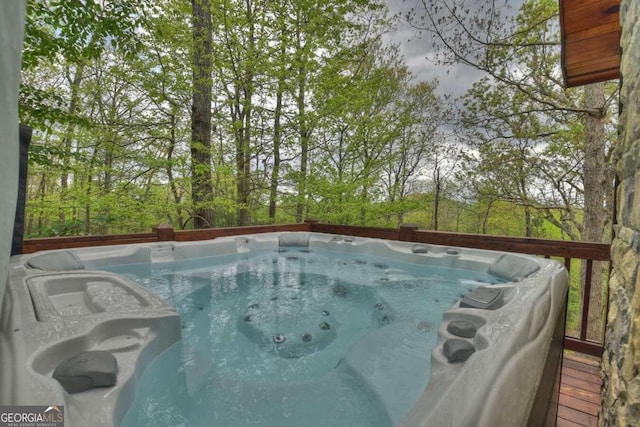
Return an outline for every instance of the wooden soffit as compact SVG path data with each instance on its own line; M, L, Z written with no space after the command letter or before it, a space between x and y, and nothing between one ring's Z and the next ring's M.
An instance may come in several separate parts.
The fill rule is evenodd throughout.
M566 86L570 87L619 78L620 74L620 37L621 31L619 15L620 0L559 0L560 14L562 51L561 56L562 69Z

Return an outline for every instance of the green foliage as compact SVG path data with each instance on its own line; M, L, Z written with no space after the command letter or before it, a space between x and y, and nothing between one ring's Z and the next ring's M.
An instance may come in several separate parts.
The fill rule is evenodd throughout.
M484 73L458 103L438 94L438 81L416 81L397 48L381 42L390 24L383 2L377 0L279 1L211 0L212 31L211 148L193 141L191 99L203 79L194 79L193 55L200 52L192 36L192 10L190 0L133 1L59 0L28 0L20 102L21 121L35 128L30 154L26 224L27 237L139 232L165 222L179 229L193 227L200 208L212 210L215 226L296 222L307 217L330 223L391 227L414 222L422 229L579 240L586 215L584 169L589 117L599 116L606 131L599 143L609 156L616 138L615 83L606 85L607 103L597 110L585 105L584 89L564 90L560 74L556 0L527 0L516 14L494 2L478 8L454 7L448 0L428 0L423 21L436 44L435 56L440 66L460 62ZM580 297L580 265L572 265L568 329L577 329ZM210 175L211 192L204 203L193 199L194 175ZM192 167L191 149L205 149L211 158Z
M586 89L564 89L558 65L559 57L557 2L550 0L531 0L523 3L511 26L504 27L492 35L486 43L475 40L490 61L481 60L475 53L463 52L472 64L487 72L488 76L475 83L463 99L465 109L462 115L462 122L466 130L466 139L475 152L464 157L463 172L460 176L472 184L477 195L495 201L507 201L524 207L527 224L525 234L530 235L533 231L533 218L537 216L554 225L570 238L581 240L584 229L580 212L584 209L599 211L595 215L601 218L607 216L602 199L586 207L585 202L598 186L610 183L604 154L598 181L585 182L585 153L608 150L614 145L615 137L610 133L607 141L596 140L589 145L585 123L595 117L605 126L615 119L615 111L611 111L613 96L599 108L585 107ZM468 25L476 25L478 31L488 31L484 24L466 20ZM602 190L606 198L611 197L611 187ZM602 226L588 224L590 228L601 228L596 233L603 234ZM492 9L486 13L497 15L497 11Z
M239 211L244 210L249 223L294 222L302 215L328 222L396 227L403 222L415 222L421 227L466 232L570 238L581 219L578 168L585 129L575 112L540 108L524 91L512 90L494 78L479 80L464 99L466 133L448 128L453 119L451 99L437 95L438 81L416 81L396 47L380 42L389 24L382 2L363 0L268 2L211 1L214 27L211 164L196 167L211 169L215 226L239 225ZM192 88L191 4L186 0L91 2L29 1L21 99L23 120L36 129L31 149L27 213L29 236L145 231L162 221L180 228L193 226L190 107ZM518 73L529 91L534 89L554 102L577 102L582 94L573 90L563 95L555 89L557 50L535 50L540 37L552 37L554 24L539 18L553 12L553 1L528 2L516 19L518 43L532 44L516 51L497 44L484 55L504 77ZM541 193L557 182L574 193ZM273 191L276 209L273 218L267 207ZM556 202L568 195L571 212ZM278 93L282 104L278 113L275 107Z

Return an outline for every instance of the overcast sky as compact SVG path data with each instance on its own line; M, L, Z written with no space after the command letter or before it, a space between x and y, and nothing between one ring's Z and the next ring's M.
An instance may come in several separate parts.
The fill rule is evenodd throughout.
M422 0L385 0L391 14L399 14L396 23L396 31L388 35L389 41L399 44L406 63L418 80L429 80L437 77L439 81L438 93L442 95L449 94L455 98L463 95L470 88L473 83L481 78L483 74L469 67L462 65L447 67L431 62L433 50L430 40L421 35L404 20L406 13L412 7L419 11L424 8ZM523 0L503 0L512 5L515 12ZM477 4L484 0L468 0L469 4Z

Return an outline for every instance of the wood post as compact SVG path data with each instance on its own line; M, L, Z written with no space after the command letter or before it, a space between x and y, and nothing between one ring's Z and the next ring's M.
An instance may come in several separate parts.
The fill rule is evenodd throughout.
M319 223L320 222L316 219L308 218L304 220L304 223L307 224L310 232L313 231L315 225Z
M410 223L406 223L408 224L402 224L399 228L399 240L401 241L405 241L409 242L413 241L413 235L412 237L413 232L418 230L419 229L418 225Z
M173 227L167 224L160 224L151 230L156 234L157 241L175 241L175 235Z

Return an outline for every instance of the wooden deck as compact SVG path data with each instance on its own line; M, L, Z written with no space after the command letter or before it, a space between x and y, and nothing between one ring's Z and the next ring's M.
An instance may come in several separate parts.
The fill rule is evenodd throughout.
M561 386L557 419L557 427L598 426L598 413L601 401L600 392L602 381L600 377L600 363L577 356L564 354L561 381Z

